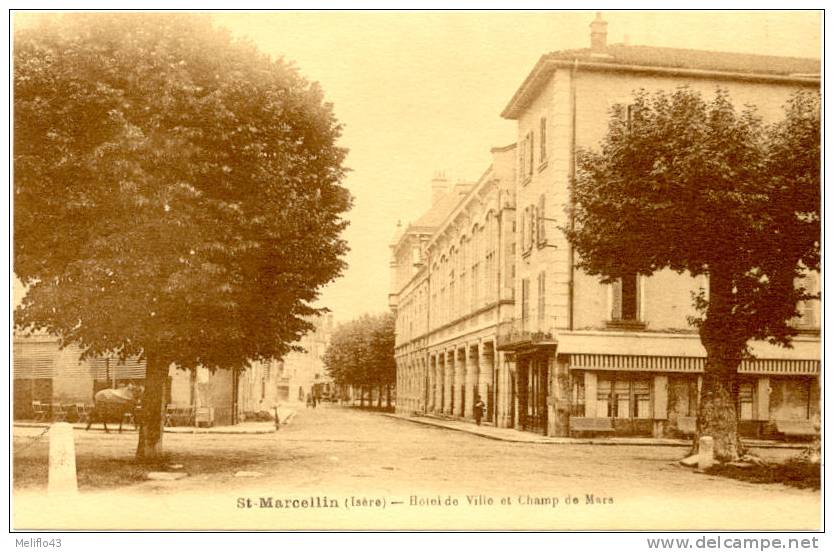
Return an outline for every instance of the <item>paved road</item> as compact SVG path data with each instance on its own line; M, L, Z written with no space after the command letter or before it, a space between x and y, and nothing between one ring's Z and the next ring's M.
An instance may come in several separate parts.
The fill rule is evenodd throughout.
M189 470L189 455L218 457L217 467L175 482L145 482L122 489L83 494L103 505L112 497L134 500L166 497L166 504L201 504L201 513L184 519L190 527L217 526L232 527L281 522L283 527L355 526L367 522L373 527L423 527L682 528L813 528L819 524L819 492L789 488L779 485L755 485L696 473L675 464L686 451L676 447L552 445L499 442L464 433L415 424L373 413L326 405L316 409L301 409L291 424L270 435L165 435L165 447ZM262 497L284 498L314 496L343 503L345 499L384 500L388 512L380 518L374 505L348 511L340 507L338 518L322 517L323 510L271 510L238 508L237 498L250 499L258 506ZM76 432L79 456L94 448L98 454L129 457L135 445L136 434L120 435ZM134 520L137 526L151 526L161 521L155 511ZM181 508L174 508L165 522L182 527ZM34 507L38 496L23 491L15 493ZM243 469L261 474L250 478L234 477L234 471ZM483 506L470 505L466 495L482 497ZM207 508L206 493L210 493L212 507ZM771 455L785 455L793 452L771 451ZM459 505L433 505L448 500Z

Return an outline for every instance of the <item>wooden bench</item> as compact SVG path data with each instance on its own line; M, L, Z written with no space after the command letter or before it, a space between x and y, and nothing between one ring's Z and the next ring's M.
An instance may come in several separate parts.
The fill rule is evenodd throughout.
M583 433L587 432L600 433L613 433L614 429L610 418L598 418L570 417L570 433Z
M809 420L775 420L774 423L778 432L787 436L813 437L818 433L814 426L813 422Z

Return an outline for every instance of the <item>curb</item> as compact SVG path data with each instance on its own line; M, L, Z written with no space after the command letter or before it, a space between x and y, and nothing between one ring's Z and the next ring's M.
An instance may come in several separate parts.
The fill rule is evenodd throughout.
M645 438L634 438L622 437L615 441L607 439L556 437L526 438L514 438L510 436L495 435L478 431L475 427L471 428L448 425L437 419L421 416L406 416L387 413L382 414L391 418L423 425L465 433L476 436L498 441L534 444L557 445L587 445L610 446L653 446L676 447L691 447L691 442L687 440L679 440L663 439L653 440ZM801 443L794 444L765 441L745 441L748 447L756 449L781 449L804 450L808 446Z

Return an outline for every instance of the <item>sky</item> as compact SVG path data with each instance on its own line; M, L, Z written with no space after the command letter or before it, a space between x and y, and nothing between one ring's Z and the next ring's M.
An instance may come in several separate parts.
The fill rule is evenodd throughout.
M499 115L541 55L554 50L588 47L592 11L396 12L315 12L212 12L215 23L252 40L261 51L293 62L307 79L319 82L345 129L340 144L350 150L345 165L352 170L343 183L354 195L354 205L347 217L351 223L344 235L350 246L345 274L322 291L320 305L331 309L337 321L346 321L367 312L382 312L388 309L390 245L398 221L405 225L419 217L429 207L430 181L435 172L442 171L452 180L475 181L490 165L490 148L515 142L515 124ZM818 12L757 12L605 11L609 42L820 58L820 20Z
M337 321L346 321L366 312L381 312L388 308L390 245L398 220L404 225L416 219L429 207L430 181L435 172L444 171L451 180L474 181L490 166L490 148L515 142L515 124L499 115L541 55L554 50L587 47L593 12L521 12L351 12L215 13L214 20L235 34L249 37L261 50L293 62L306 78L319 82L345 128L341 145L350 149L346 164L351 170L344 183L354 196L354 207L347 217L351 223L344 235L351 247L344 276L323 289L320 304L331 309ZM815 12L610 12L602 13L608 24L608 42L820 58L820 15Z

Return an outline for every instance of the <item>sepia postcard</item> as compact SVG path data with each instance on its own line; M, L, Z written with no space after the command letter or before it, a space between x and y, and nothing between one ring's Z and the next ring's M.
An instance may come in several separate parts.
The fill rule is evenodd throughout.
M12 10L12 175L12 530L387 531L816 531L822 529L821 89L822 11L38 11Z

